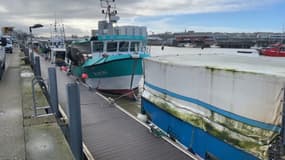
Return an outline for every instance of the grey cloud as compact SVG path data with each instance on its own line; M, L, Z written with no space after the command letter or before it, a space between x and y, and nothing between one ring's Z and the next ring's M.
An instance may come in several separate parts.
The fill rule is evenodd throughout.
M55 16L60 19L66 20L73 19L78 19L80 24L80 19L88 19L92 20L101 19L105 17L101 14L100 1L98 0L0 0L0 6L6 9L8 12L0 13L0 26L14 26L19 29L26 30L27 26L23 22L29 23L28 19L29 20L35 20L33 21L41 20L45 20L50 22L48 23L53 23ZM121 16L129 17L133 14L128 14L121 12L121 8L127 7L131 7L133 3L137 2L130 0L117 0L117 8L121 7L120 8L119 12ZM67 30L79 32L82 30L73 28L71 26L67 26Z
M88 20L96 25L96 21L105 17L101 14L100 1L98 0L0 0L0 7L8 11L6 12L0 11L0 26L14 26L19 29L26 30L30 22L31 23L35 23L39 21L49 24L54 22L55 13L58 18L65 20L76 20L79 24L81 19ZM208 11L214 12L237 9L245 7L245 0L181 0L177 1L169 0L162 1L160 4L156 1L148 0L117 0L116 3L119 15L124 18L131 18L144 15L145 16L169 15L195 13L210 12ZM246 5L252 4L253 5L277 2L283 0L248 0ZM78 33L82 33L82 28L86 27L76 28L76 27L66 25L67 30Z

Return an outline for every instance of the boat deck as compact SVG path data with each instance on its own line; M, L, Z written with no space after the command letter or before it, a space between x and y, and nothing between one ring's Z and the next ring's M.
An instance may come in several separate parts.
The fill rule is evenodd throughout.
M134 160L146 160L155 159L172 160L177 159L181 160L188 159L193 159L172 145L161 138L157 137L150 133L148 129L122 111L113 104L108 103L105 99L97 95L95 91L91 91L87 88L81 85L80 84L81 106L82 128L83 141L96 160L104 159L105 160L109 159L116 160L125 160L129 159ZM61 104L66 113L67 100L65 87L67 83L73 82L75 81L57 68L58 90L60 104ZM42 76L47 78L47 67L53 66L42 58L41 59Z
M272 75L280 77L285 77L285 71L284 73L285 63L285 57L277 57L255 56L245 56L229 54L221 52L215 53L194 54L182 55L171 55L155 57L148 58L146 61L154 61L152 62L167 64L175 66L181 66L200 67L224 70L241 72L245 72L263 74Z

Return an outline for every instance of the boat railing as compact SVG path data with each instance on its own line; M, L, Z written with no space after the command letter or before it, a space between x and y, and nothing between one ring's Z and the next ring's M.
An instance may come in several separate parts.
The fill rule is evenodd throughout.
M151 47L144 46L142 49L143 52L150 54L151 52Z

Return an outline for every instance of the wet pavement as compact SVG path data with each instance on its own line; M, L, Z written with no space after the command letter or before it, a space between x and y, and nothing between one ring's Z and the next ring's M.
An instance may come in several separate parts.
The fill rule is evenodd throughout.
M20 70L19 63L19 54L7 54L6 70L3 76L3 78L0 82L0 125L1 129L0 136L0 159L19 160L25 159L25 149L24 134L22 112L22 102L20 88L21 88L20 83L20 79L19 74Z
M28 66L22 66L20 63L20 54L18 49L15 49L15 53L7 55L6 70L0 83L0 128L1 126L0 135L0 160L57 160L74 159L68 145L54 117L54 116L35 118L32 105L31 78L32 72Z

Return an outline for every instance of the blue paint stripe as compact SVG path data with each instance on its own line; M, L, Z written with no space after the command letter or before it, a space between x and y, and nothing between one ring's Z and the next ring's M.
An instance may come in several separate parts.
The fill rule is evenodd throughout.
M144 82L146 86L150 87L150 88L162 93L166 94L172 97L182 100L199 105L200 106L215 112L224 116L232 119L249 125L267 130L276 132L280 133L281 129L279 126L277 126L270 124L265 123L247 118L218 108L218 107L212 105L199 100L194 98L184 96L167 90L153 85L147 82Z

